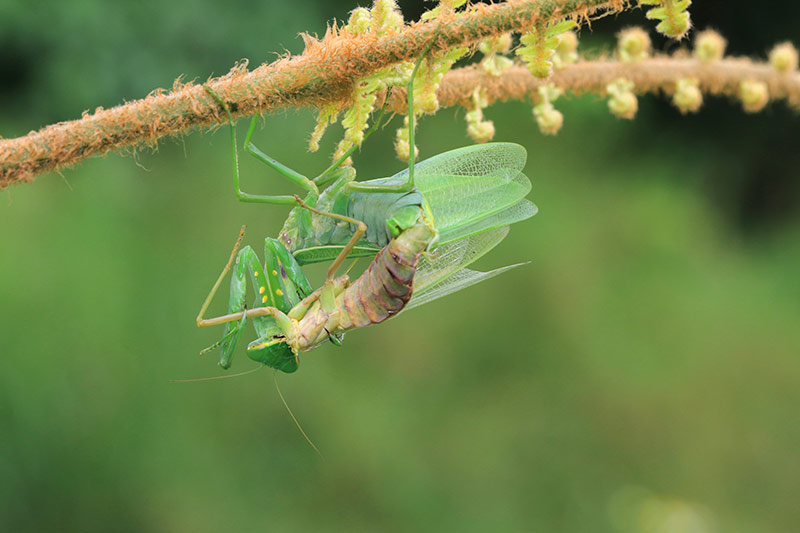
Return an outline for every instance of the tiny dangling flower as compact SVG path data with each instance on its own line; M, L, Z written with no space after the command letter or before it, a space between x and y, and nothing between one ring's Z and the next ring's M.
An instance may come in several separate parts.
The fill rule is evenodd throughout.
M633 119L638 109L638 102L637 98L633 92L634 84L632 81L621 78L606 86L607 95L609 95L608 106L611 113L620 118L627 119Z
M457 47L449 50L444 50L440 52L429 52L420 65L414 85L414 101L415 111L426 114L434 114L439 108L437 92L444 76L452 67L454 63L470 50L466 47Z
M370 29L371 21L371 14L369 10L363 7L359 7L351 11L349 20L344 30L354 35L365 33Z
M334 159L337 159L353 146L360 146L364 138L364 131L367 127L367 122L370 114L373 110L376 99L376 91L381 85L379 77L368 77L360 80L356 83L354 103L344 114L342 121L345 133L334 154Z
M681 79L677 82L675 92L672 99L673 104L679 109L682 114L695 113L699 110L703 102L703 96L697 79Z
M553 103L563 92L551 83L538 88L538 95L539 103L533 107L533 114L541 133L547 135L555 135L561 128L563 124L563 114L554 108Z
M512 41L510 32L494 37L489 37L480 42L478 46L479 50L484 56L480 63L481 68L489 74L493 76L498 76L513 65L513 60L501 54L507 53L510 48Z
M522 35L520 39L521 46L516 50L516 54L526 63L530 72L536 77L542 79L548 78L552 73L554 66L553 58L564 34L576 26L576 22L570 19L554 22L550 22L546 24L538 24L530 31Z
M355 146L360 146L364 139L369 118L374 110L378 92L392 86L406 83L414 63L404 62L382 68L358 80L354 84L352 96L353 104L343 112L342 122L345 132L334 153L334 159L338 159ZM402 30L404 22L395 0L375 0L372 9L358 8L351 11L350 18L343 30L351 35L368 34L379 36L388 35ZM320 140L328 124L335 121L340 110L336 108L320 109L316 127L309 142L309 148L313 151L318 149Z
M467 133L475 142L480 143L488 142L494 137L495 131L494 125L492 121L484 120L483 109L488 106L488 102L486 94L486 89L482 87L476 87L472 94L473 105L473 109L467 112L465 118L467 122Z
M694 49L694 56L702 62L706 63L719 60L724 56L725 50L728 42L717 32L713 30L706 30L696 35Z
M394 145L396 153L401 160L408 161L410 155L409 130L409 121L407 115L404 119L404 127L396 129L396 135ZM417 157L419 152L417 147L414 146L415 159Z
M617 37L617 52L622 62L627 63L635 63L649 57L652 45L650 38L646 31L638 27L632 27L621 31Z
M330 124L335 123L338 117L338 110L335 105L330 104L323 107L319 108L317 118L316 125L309 141L309 151L314 152L319 151L319 143L327 128Z
M789 73L798 70L798 52L791 42L785 42L775 46L769 53L769 62L774 69L783 74Z
M566 66L577 62L579 58L577 50L579 42L577 35L574 31L568 31L559 35L559 42L553 55L552 59L554 68L558 70L565 68Z
M658 6L648 10L645 16L649 19L660 21L656 27L656 30L664 35L677 39L683 38L691 27L691 22L688 8L691 4L691 0L639 0L640 5L647 5Z
M753 80L743 80L739 86L739 96L744 110L749 113L755 113L761 111L765 107L769 100L769 91L765 82Z

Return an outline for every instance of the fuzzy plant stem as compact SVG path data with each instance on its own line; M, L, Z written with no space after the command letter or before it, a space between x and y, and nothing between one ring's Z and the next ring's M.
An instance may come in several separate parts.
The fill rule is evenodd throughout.
M232 70L228 75L208 81L208 85L226 101L235 115L250 115L286 107L315 106L349 100L355 81L391 64L414 60L432 40L432 52L475 44L485 38L528 28L535 24L570 16L586 18L621 9L628 3L622 0L511 0L503 3L488 5L480 4L462 13L456 13L427 22L411 24L402 32L382 37L330 31L321 41L306 37L306 50L298 56L284 58L248 72L244 66ZM32 180L35 175L74 164L86 157L137 144L154 144L159 138L180 133L195 127L221 124L225 119L218 105L201 86L193 84L176 85L170 93L158 91L145 98L106 110L100 109L77 120L51 125L20 138L0 141L0 190L14 183Z
M708 63L701 62L695 59L659 56L632 63L609 60L582 61L557 71L546 81L534 77L526 67L519 65L509 68L499 76L489 74L477 66L454 69L446 73L437 95L441 107L462 106L467 108L471 107L475 89L481 87L489 104L496 101L523 100L529 98L545 83L551 83L564 91L579 94L588 92L602 94L609 83L621 78L632 81L638 93L656 92L672 95L680 79L695 79L704 94L738 99L741 81L747 80L764 82L772 101L782 99L795 108L800 108L800 73L782 74L767 63L755 62L745 58L727 58ZM406 114L408 102L405 89L397 87L392 92L387 109L400 114ZM76 127L81 121L55 125L50 129ZM118 112L133 113L132 104L115 108ZM2 142L10 143L24 141L29 137ZM155 135L156 129L153 125L150 134Z
M478 66L454 69L446 74L437 94L441 107L448 107L458 105L468 108L471 104L473 91L478 87L484 87L489 104L498 101L523 100L532 96L541 85L552 84L566 92L577 94L588 93L603 94L607 85L620 78L630 80L638 93L663 93L669 95L674 93L678 80L693 78L698 80L700 88L704 94L738 99L740 83L745 80L759 81L767 84L770 100L786 100L790 106L800 109L800 73L780 74L769 63L755 62L746 58L728 58L705 64L693 58L677 58L665 56L657 56L633 64L612 60L593 60L581 61L554 72L548 80L542 80L532 76L526 66L516 65L503 72L501 76L491 76ZM387 109L397 113L405 113L406 95L402 89L394 89Z

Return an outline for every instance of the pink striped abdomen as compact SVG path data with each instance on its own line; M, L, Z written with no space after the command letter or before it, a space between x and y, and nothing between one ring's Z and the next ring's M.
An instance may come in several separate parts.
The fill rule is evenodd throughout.
M341 303L339 325L343 330L381 322L402 310L411 298L414 278L419 257L434 237L433 231L424 223L418 223L400 234L381 250L364 273L348 287L344 290L339 301Z

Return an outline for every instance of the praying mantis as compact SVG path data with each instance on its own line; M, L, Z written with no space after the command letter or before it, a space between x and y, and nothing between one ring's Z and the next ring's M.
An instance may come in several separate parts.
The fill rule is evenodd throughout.
M412 149L408 169L391 177L356 182L353 168L341 167L354 147L313 180L267 156L250 141L256 124L253 118L244 143L246 151L306 191L305 196L252 195L241 190L234 120L226 103L209 87L205 88L228 115L232 141L235 194L240 201L293 206L278 238L266 238L264 267L250 246L238 250L243 230L227 263L200 310L197 320L198 327L226 324L222 339L207 349L221 347L220 367L228 368L247 320L252 321L258 337L246 347L249 358L288 374L298 369L298 354L314 348L328 340L338 344L346 330L380 322L402 311L451 293L520 265L512 265L487 272L475 272L465 268L499 243L507 234L509 224L529 218L537 212L536 206L524 198L530 190L530 181L522 172L527 157L523 147L510 143L495 143L465 147L440 154L415 165ZM228 271L232 270L228 314L208 320L202 317ZM368 269L352 283L347 275L335 276L346 257L374 257ZM302 269L303 264L332 260L323 286L313 291ZM409 142L413 147L413 81L425 53L416 64L409 81ZM246 309L247 273L257 294L254 308ZM380 116L369 133L378 127Z

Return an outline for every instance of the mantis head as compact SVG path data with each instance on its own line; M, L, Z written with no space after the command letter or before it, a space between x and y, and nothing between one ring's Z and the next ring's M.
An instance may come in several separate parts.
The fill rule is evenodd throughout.
M247 348L247 354L252 359L267 366L286 373L294 373L298 368L298 360L296 355L287 343L282 331L276 325L274 332L270 332L266 335L250 343Z

